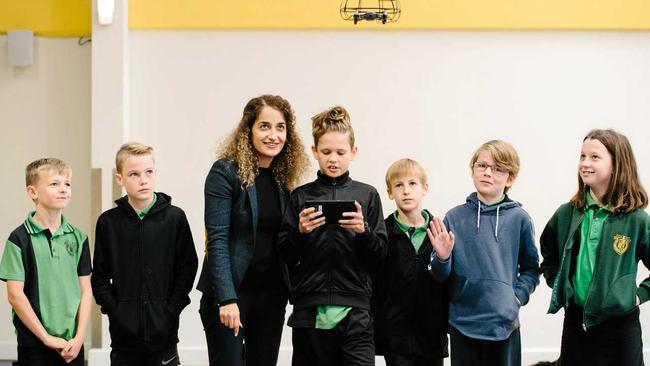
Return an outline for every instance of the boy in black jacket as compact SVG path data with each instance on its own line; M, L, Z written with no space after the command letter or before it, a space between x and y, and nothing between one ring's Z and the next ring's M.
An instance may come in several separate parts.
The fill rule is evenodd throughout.
M376 355L384 355L387 366L442 366L444 357L448 356L447 343L448 301L443 288L443 284L434 280L428 268L432 251L432 247L427 235L427 229L433 217L427 210L422 209L422 200L428 189L426 172L416 161L409 159L401 159L391 165L386 174L386 184L389 197L396 202L397 210L385 219L388 236L388 251L385 261L374 282L373 311L375 322Z
M280 252L290 269L292 286L291 297L294 311L287 324L292 327L293 357L292 362L293 366L308 365L374 365L374 351L373 320L370 312L371 276L381 262L387 250L387 240L380 199L377 192L372 186L352 180L349 176L348 166L356 154L353 131L347 111L341 107L335 107L312 117L314 144L311 149L319 165L318 179L293 191L284 218L278 241ZM305 208L305 200L355 200L356 212L343 213L346 218L335 222L326 222L324 215L313 208Z
M171 198L163 193L155 193L155 165L152 147L136 143L126 143L120 148L116 156L116 181L127 191L127 196L116 201L117 206L103 213L97 222L93 265L95 269L91 279L93 290L97 304L101 306L101 311L109 317L111 340L111 365L179 365L177 352L179 316L184 307L191 302L188 295L192 287L198 263L190 228L184 213L180 208L171 205Z

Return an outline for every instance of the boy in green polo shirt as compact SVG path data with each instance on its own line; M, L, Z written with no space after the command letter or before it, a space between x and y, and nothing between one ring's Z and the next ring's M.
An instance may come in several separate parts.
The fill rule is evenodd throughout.
M27 193L36 206L35 211L29 213L25 222L11 233L5 247L0 266L0 279L7 282L8 299L13 309L13 322L16 329L18 348L18 362L22 365L84 365L83 345L92 301L92 293L90 281L91 266L87 236L69 223L62 213L71 198L71 169L65 162L54 158L43 158L30 163L26 169Z
M428 268L432 251L432 247L427 235L427 229L434 216L422 207L422 200L428 191L427 174L423 167L417 162L411 159L400 159L391 165L386 174L386 181L388 197L396 202L397 210L384 219L388 235L388 250L384 263L375 280L372 303L375 320L375 349L377 355L384 355L387 366L402 365L413 365L442 366L444 357L448 355L447 343L448 301L441 282L434 280Z

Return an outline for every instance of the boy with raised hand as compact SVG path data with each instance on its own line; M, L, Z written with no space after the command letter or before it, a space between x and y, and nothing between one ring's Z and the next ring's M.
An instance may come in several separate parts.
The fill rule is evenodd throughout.
M190 303L189 296L197 269L197 257L189 225L183 210L171 204L171 197L161 192L155 192L156 174L152 147L135 142L123 144L116 154L116 182L126 189L127 195L116 201L117 206L105 212L99 217L96 227L96 239L93 264L96 269L91 279L96 301L103 313L108 315L111 338L111 365L159 365L170 366L179 364L177 348L180 312Z
M294 310L287 323L292 327L293 359L291 365L298 366L374 365L374 340L373 321L370 311L370 300L372 292L371 277L385 256L387 241L380 198L374 187L351 179L348 168L357 151L349 114L343 107L337 106L312 117L312 133L314 140L312 152L319 165L319 170L315 181L299 187L292 192L279 235L278 243L281 255L288 265L291 273L291 299ZM355 200L356 211L343 213L345 218L335 222L326 222L324 215L313 208L306 208L306 200Z
M539 282L538 252L535 244L534 227L531 219L518 202L511 200L506 193L516 179L520 167L518 155L512 144L499 140L485 142L476 151L469 163L476 192L470 194L465 203L450 210L443 221L437 218L432 222L428 233L434 249L431 259L432 274L440 279L449 278L450 297L449 316L452 366L521 366L521 351L519 313L520 307L528 303L531 294Z
M427 229L434 216L422 206L422 201L428 190L427 174L423 167L417 162L411 159L400 159L391 165L386 174L386 182L389 198L395 201L397 210L384 219L388 235L388 251L384 262L373 283L374 289L372 302L375 325L376 355L384 355L387 366L442 366L444 358L448 356L447 332L448 328L448 300L442 283L433 279L428 268L433 247L427 237Z
M13 322L16 329L18 348L18 361L20 365L84 365L83 345L92 302L92 292L90 283L91 265L87 236L68 222L62 212L71 199L71 169L64 161L53 158L43 158L30 163L26 169L27 193L36 206L35 211L29 213L25 222L10 234L0 264L0 279L7 282L8 299L13 309Z

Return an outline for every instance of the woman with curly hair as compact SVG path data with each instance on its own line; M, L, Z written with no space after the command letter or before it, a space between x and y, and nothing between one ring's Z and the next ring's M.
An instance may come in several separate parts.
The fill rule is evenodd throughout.
M206 179L205 192L206 255L197 288L203 293L200 306L200 313L207 340L210 365L239 365L244 358L247 366L264 365L276 365L288 296L288 271L280 261L275 248L283 211L289 196L289 190L297 185L308 164L303 145L296 131L294 113L289 102L279 96L263 95L252 99L245 106L241 120L222 148Z

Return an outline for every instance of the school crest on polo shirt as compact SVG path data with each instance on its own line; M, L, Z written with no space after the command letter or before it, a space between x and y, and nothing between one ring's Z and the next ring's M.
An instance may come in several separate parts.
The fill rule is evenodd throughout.
M622 255L628 250L631 239L629 236L621 235L622 234L618 234L613 236L613 249L618 255Z
M69 255L73 256L76 254L78 247L78 245L76 241L73 241L67 240L64 242L64 246Z

